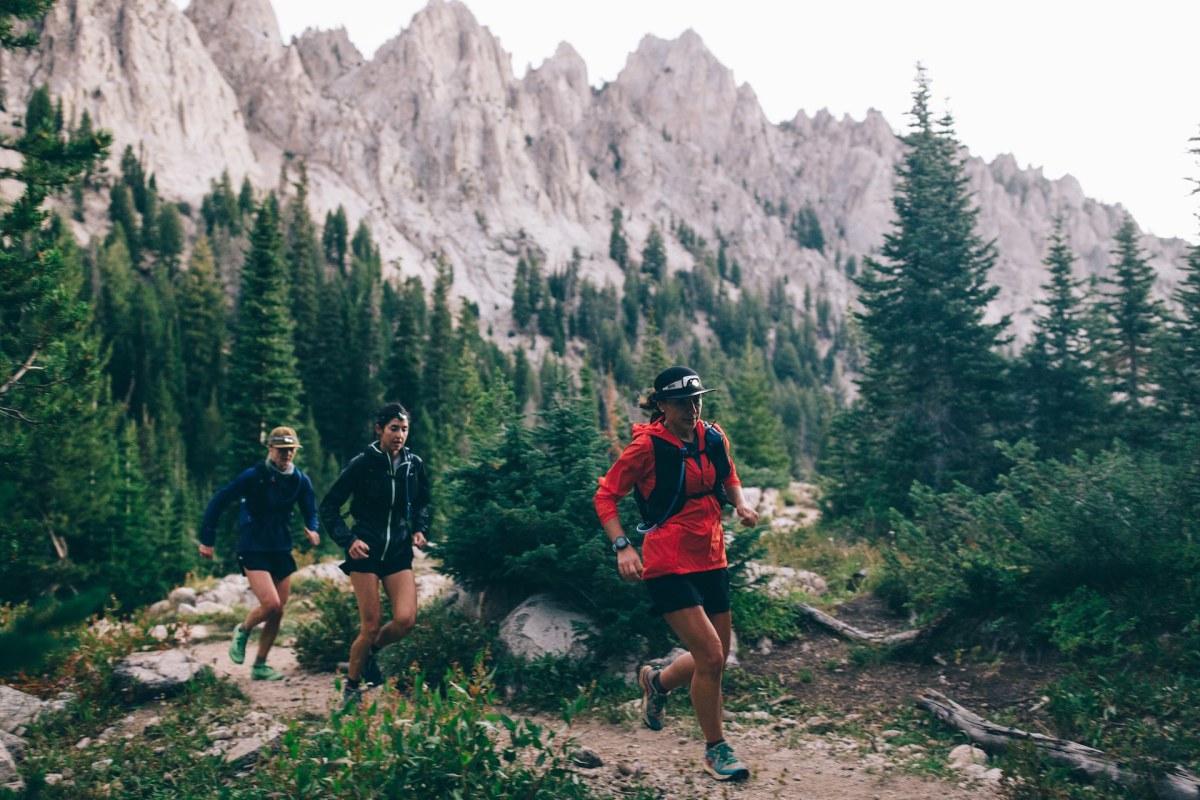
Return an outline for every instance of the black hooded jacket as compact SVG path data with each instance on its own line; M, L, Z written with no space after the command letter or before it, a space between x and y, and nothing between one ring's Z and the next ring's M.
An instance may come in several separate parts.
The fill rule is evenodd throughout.
M422 460L406 448L401 449L399 465L393 470L391 459L379 449L378 442L373 442L347 464L320 504L319 511L321 522L332 539L346 550L357 537L370 547L370 558L383 560L399 546L412 546L411 535L413 530L428 534L430 497L429 484ZM348 526L341 510L350 498L350 513L354 519L353 527Z

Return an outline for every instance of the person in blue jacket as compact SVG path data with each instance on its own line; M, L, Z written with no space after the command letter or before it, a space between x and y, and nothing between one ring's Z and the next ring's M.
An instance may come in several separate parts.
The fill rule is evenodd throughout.
M346 550L347 557L341 568L349 577L356 597L360 618L360 633L352 644L343 695L347 707L359 701L363 683L382 684L382 676L374 658L378 650L408 634L415 624L417 609L416 583L412 569L414 547L425 548L430 516L430 485L421 459L404 446L409 432L409 414L399 402L384 404L375 417L375 440L347 464L320 504L320 515L331 538ZM379 590L381 584L391 603L391 620L381 626L382 614ZM354 524L348 527L341 511L348 499Z
M251 676L255 680L281 680L284 676L265 662L278 633L290 590L290 576L298 569L292 555L291 518L295 504L299 503L303 515L307 540L314 546L320 543L315 494L311 481L293 463L296 451L302 446L295 431L288 427L276 427L268 434L268 458L242 472L231 482L216 492L206 508L200 532L199 555L206 559L213 559L217 522L221 512L235 500L240 500L239 518L240 538L237 548L238 561L259 603L234 630L229 649L230 658L236 664L243 664L250 631L263 623Z

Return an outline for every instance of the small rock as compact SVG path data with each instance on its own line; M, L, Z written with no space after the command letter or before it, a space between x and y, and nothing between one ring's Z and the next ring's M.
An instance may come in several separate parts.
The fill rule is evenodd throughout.
M636 761L631 763L622 761L618 763L617 768L621 775L628 777L636 778L641 776L643 769L641 763Z
M47 785L53 786L63 782L64 776L60 773L48 773L42 778Z
M964 770L971 765L985 765L988 761L988 757L985 751L975 746L963 744L952 749L948 755L947 762L951 769Z
M893 729L889 729L881 732L880 736L884 739L888 740L896 738L902 735L901 731Z
M227 740L233 738L234 732L227 727L221 726L208 731L206 734L210 740L215 741Z
M190 587L182 586L171 591L168 597L170 603L177 607L183 604L194 605L197 600L197 594L196 590Z
M587 769L591 769L603 766L604 762L597 752L589 748L583 747L571 755L571 762L576 766Z
M92 741L90 737L84 737L75 744L75 748L80 750L85 749L91 745Z
M113 763L113 758L107 758L91 763L91 769L96 772L106 772Z

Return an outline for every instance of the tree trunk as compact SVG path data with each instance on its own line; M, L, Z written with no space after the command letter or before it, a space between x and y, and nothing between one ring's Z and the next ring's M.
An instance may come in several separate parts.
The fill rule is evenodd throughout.
M832 630L845 638L855 641L875 645L890 646L911 644L932 631L937 623L921 628L913 629L891 634L882 634L863 631L815 608L803 603L797 603L796 607L799 612L817 623Z
M1004 752L1010 748L1032 745L1040 758L1053 765L1066 767L1091 779L1103 776L1124 786L1151 787L1155 797L1165 800L1200 800L1200 776L1177 766L1161 773L1149 775L1135 772L1121 766L1116 759L1103 752L1079 743L999 725L983 719L935 690L926 689L915 699L917 704L951 726L963 732L974 742L990 752Z

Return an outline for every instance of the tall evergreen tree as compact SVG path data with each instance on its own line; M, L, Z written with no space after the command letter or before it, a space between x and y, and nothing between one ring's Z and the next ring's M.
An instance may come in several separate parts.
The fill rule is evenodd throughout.
M207 237L201 236L195 242L187 270L177 276L179 304L179 327L183 352L187 354L183 367L182 433L186 447L189 470L202 487L216 479L216 472L220 465L219 450L222 439L218 402L221 392L224 363L223 350L228 337L228 317L225 297L215 269Z
M301 409L300 400L302 391L294 351L287 268L284 259L285 250L276 197L270 193L259 207L251 237L251 247L244 264L238 303L236 328L229 359L227 428L229 436L226 452L227 471L233 473L264 456L263 437L272 426L298 423Z
M838 514L860 513L882 522L889 507L907 508L910 485L917 480L941 490L958 480L972 486L985 486L999 467L992 443L1003 419L996 402L1003 394L1004 364L995 350L1008 319L991 325L982 322L986 306L998 290L985 284L987 273L997 257L991 243L984 243L975 232L976 215L950 117L935 123L929 107L929 82L921 69L914 98L912 130L903 139L907 150L897 168L893 229L886 235L881 260L872 259L860 280L862 311L856 315L866 339L869 358L860 381L861 398L840 426L829 465L831 509Z
M1177 308L1172 318L1163 344L1161 356L1156 356L1156 371L1162 383L1162 406L1169 422L1200 423L1200 245L1194 245L1189 251L1183 278L1176 292Z
M740 357L732 367L729 389L733 405L724 413L725 421L721 424L731 439L730 451L748 480L781 486L787 484L790 462L784 430L778 413L771 406L771 388L763 352L746 339ZM754 470L761 476L754 480Z
M417 406L432 425L435 435L441 435L453 422L455 414L455 400L456 388L452 383L455 370L457 352L453 332L453 318L450 306L450 294L453 283L453 268L440 256L437 263L437 271L432 293L425 352L423 360L423 377Z
M89 173L105 157L112 138L106 133L81 128L69 135L64 133L61 106L55 109L44 89L33 93L19 137L0 136L0 149L6 153L0 175L10 186L0 205L0 508L4 508L5 522L0 528L0 600L24 599L60 584L74 584L79 572L71 568L71 546L89 540L107 508L108 475L96 466L97 455L112 450L106 436L114 417L101 395L99 345L90 329L91 312L87 304L83 260L67 228L44 208L46 201ZM40 28L36 23L52 5L48 0L16 0L0 8L0 47L8 50L36 45Z
M422 378L422 359L425 343L422 333L426 324L426 312L424 286L420 278L414 276L407 279L401 287L395 313L392 320L393 334L384 380L384 393L386 400L397 400L412 408L416 408L414 399L419 392Z
M667 257L664 240L661 232L656 224L652 224L642 251L642 258L641 271L650 275L653 280L660 283L665 279L667 272Z
M1075 259L1062 216L1055 219L1044 262L1049 270L1050 281L1043 286L1045 313L1035 321L1033 340L1023 354L1023 359L1016 372L1015 393L1023 399L1029 434L1045 456L1066 459L1077 449L1094 442L1099 423L1103 420L1105 402L1097 384L1099 379L1088 357L1089 348L1083 324L1082 282L1073 278L1072 269Z
M623 269L627 267L629 259L629 243L622 226L623 216L619 206L612 209L609 253L610 257Z
M1147 406L1152 402L1155 388L1150 355L1161 325L1162 306L1151 294L1156 274L1139 247L1137 225L1128 214L1116 234L1112 275L1104 281L1110 289L1103 292L1100 307L1109 326L1103 347L1108 377L1113 399L1123 411L1120 429L1124 435L1138 442L1148 435Z
M305 404L312 406L315 388L323 379L320 357L320 342L324 334L320 310L320 296L331 290L324 286L322 271L322 256L315 223L308 210L308 181L306 168L301 164L299 178L295 185L295 193L288 205L286 230L287 260L290 272L290 291L291 311L294 324L294 347L305 395Z

